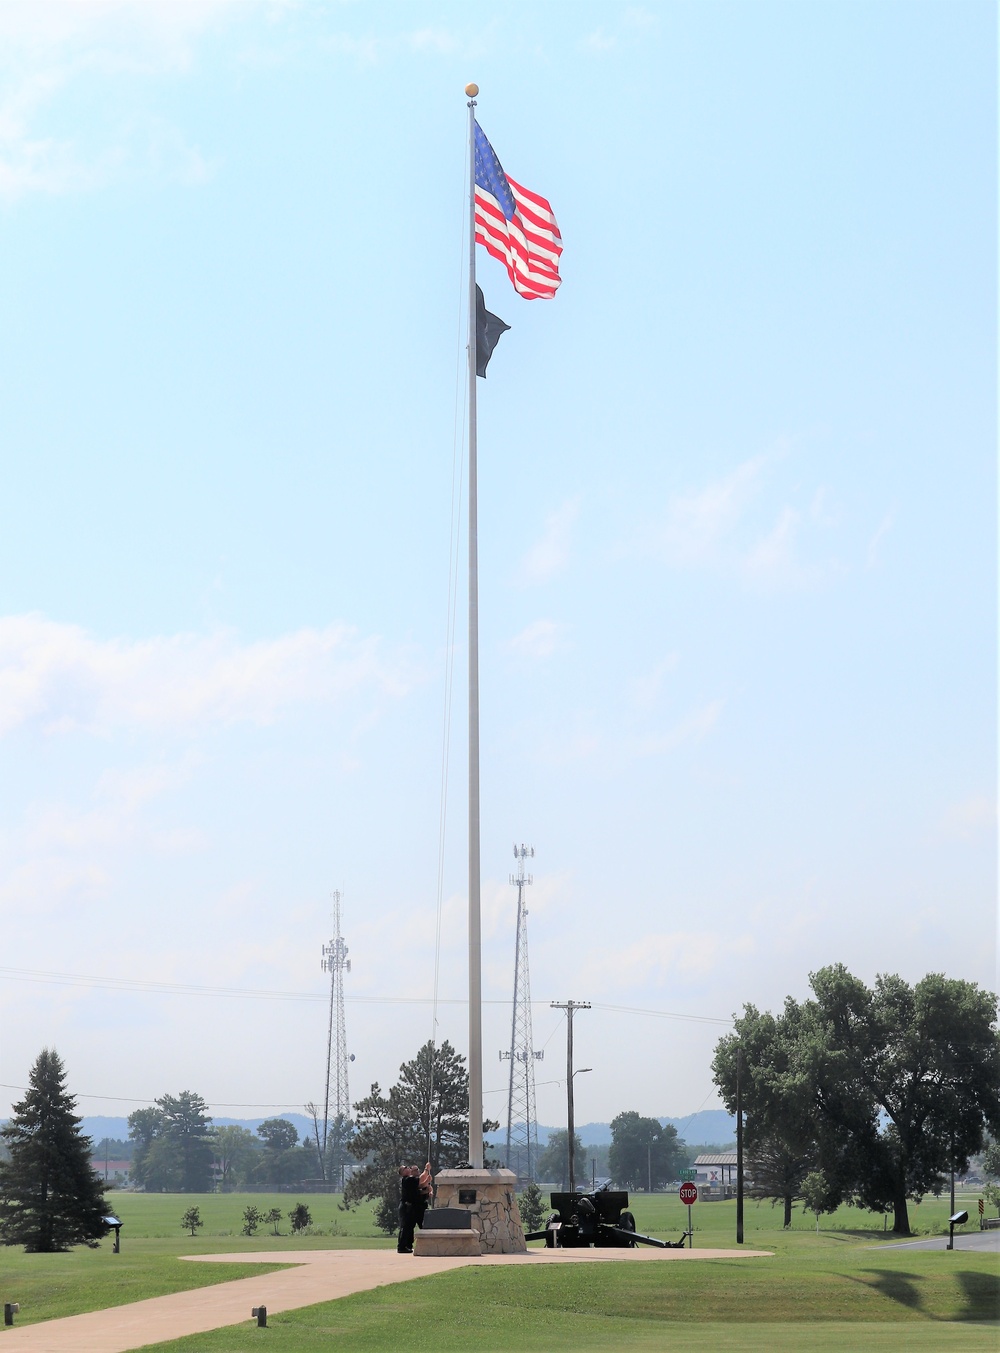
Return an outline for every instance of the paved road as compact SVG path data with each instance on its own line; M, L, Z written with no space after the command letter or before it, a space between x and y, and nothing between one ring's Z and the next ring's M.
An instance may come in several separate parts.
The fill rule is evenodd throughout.
M975 1229L970 1231L956 1230L954 1245L956 1250L1000 1253L1000 1229L980 1231ZM891 1249L904 1248L918 1250L944 1250L947 1246L947 1237L935 1237L927 1239L901 1242L891 1242L887 1244L869 1247L873 1249Z

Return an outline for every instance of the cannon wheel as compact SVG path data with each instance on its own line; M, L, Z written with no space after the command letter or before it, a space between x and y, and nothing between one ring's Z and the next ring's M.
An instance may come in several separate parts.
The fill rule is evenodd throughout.
M617 1224L620 1230L632 1232L636 1231L636 1224L634 1216L630 1211L623 1211L621 1214ZM635 1248L636 1241L629 1242L629 1246Z

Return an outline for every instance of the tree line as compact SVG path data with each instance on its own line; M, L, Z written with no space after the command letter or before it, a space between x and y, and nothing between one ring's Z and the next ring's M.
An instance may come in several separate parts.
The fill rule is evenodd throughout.
M731 1034L719 1041L713 1063L714 1079L728 1110L735 1113L738 1100L745 1115L745 1150L752 1195L782 1202L786 1227L796 1198L818 1215L845 1202L893 1216L893 1232L909 1235L908 1200L942 1192L950 1171L962 1174L991 1135L1000 1136L1000 1057L996 996L973 983L930 973L912 987L898 975L880 975L871 989L839 964L810 975L813 998L798 1002L790 996L777 1016L746 1005Z
M296 1126L283 1117L262 1122L254 1132L236 1125L213 1126L206 1102L200 1095L185 1090L176 1096L164 1095L147 1108L134 1111L128 1118L132 1154L130 1175L133 1183L152 1192L186 1192L274 1190L328 1178L340 1140L337 1134L328 1139L327 1159L323 1160L318 1140L300 1140Z
M610 1123L612 1143L603 1146L585 1145L578 1134L574 1135L574 1181L578 1188L588 1188L596 1177L610 1178L616 1187L636 1191L654 1191L677 1179L681 1170L689 1163L692 1153L671 1124L662 1125L657 1118L641 1116L636 1110L620 1112ZM568 1186L568 1134L566 1130L551 1132L545 1147L539 1154L534 1173L538 1180L554 1184L565 1190Z

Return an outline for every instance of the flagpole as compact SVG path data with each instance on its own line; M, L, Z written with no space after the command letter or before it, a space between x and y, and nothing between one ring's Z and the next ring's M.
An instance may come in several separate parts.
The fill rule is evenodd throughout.
M468 617L469 641L469 908L469 1163L475 1169L483 1169L483 1137L481 935L479 717L477 444L475 208L475 116L477 85L469 83L465 91L469 98L469 246L468 347L469 555Z

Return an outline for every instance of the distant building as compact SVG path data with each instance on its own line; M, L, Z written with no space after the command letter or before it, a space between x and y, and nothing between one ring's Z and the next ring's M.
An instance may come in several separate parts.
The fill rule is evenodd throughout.
M725 1200L736 1196L736 1180L737 1152L724 1152L720 1153L699 1155L694 1162L695 1178L701 1201Z
M101 1179L105 1179L110 1183L124 1184L128 1182L131 1166L131 1160L106 1160L102 1157L91 1157L91 1166Z

